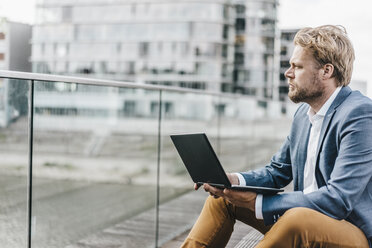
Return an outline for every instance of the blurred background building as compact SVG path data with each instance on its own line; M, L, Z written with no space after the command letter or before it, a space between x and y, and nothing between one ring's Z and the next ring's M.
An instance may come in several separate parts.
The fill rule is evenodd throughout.
M283 29L282 31L281 29L280 48L280 76L279 93L279 97L280 101L287 101L288 97L287 95L288 93L288 85L287 80L284 74L286 70L290 67L290 63L289 63L292 53L294 49L294 45L293 41L294 37L298 31L300 29Z
M10 70L30 72L31 70L31 64L29 61L31 54L31 47L30 43L31 35L31 25L12 22L4 18L0 18L0 70ZM20 83L13 79L10 84L8 79L4 79L0 78L0 127L7 126L10 121L22 114L25 114L27 110L24 103L27 102L26 93L27 89L24 83Z
M278 65L279 61L278 57L279 53L278 49L279 41L279 30L277 26L277 18L278 0L261 1L253 0L235 0L236 19L235 24L236 31L234 69L234 91L239 93L253 95L270 99L277 99L276 89L278 88Z
M217 91L226 91L231 90L234 53L234 8L229 0L205 1L118 1L96 0L92 1L44 0L37 5L37 21L33 31L33 48L32 59L34 72L52 73L94 77L147 83Z
M33 28L32 49L32 62L33 72L111 79L158 85L174 86L219 92L241 93L273 99L278 87L278 55L277 0L252 0L238 1L234 0L200 1L187 0L173 1L118 1L96 0L92 1L42 0L37 5L37 20ZM139 97L126 91L114 90L108 93L116 97L118 101L109 107L116 108L118 115L135 116L153 116L158 110L154 103L156 96ZM106 116L103 104L88 100L84 101L81 97L92 97L86 94L78 96L83 102L90 102L84 109L72 109L65 104L72 101L60 100L60 104L50 105L51 99L36 102L36 113L45 113L59 115L81 113L97 115L97 111ZM63 92L67 92L66 99L72 96L71 92L94 92L108 89L67 84L49 86L47 84L37 88L38 92L49 91L59 91L61 99ZM169 117L180 112L175 101L171 100L163 104ZM197 115L207 117L212 114L203 110ZM224 104L216 104L216 108L224 112ZM55 98L48 93L44 97Z

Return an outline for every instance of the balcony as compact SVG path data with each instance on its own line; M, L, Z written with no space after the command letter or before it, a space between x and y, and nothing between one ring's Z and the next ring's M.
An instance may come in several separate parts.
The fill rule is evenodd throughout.
M252 169L269 161L270 157L279 147L289 128L289 118L280 114L282 103L243 96L197 90L85 78L80 78L9 71L0 71L0 78L10 91L0 91L12 99L6 107L6 113L14 113L7 124L0 128L0 200L0 244L4 247L161 247L190 228L200 210L206 194L192 191L192 182L172 144L169 135L177 133L206 132L226 171L238 171ZM292 111L287 111L289 117Z

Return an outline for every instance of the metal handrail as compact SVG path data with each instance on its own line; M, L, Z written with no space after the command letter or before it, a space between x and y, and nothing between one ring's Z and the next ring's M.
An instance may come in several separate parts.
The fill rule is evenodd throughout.
M269 101L262 97L243 95L239 93L231 94L233 93L224 93L212 91L191 89L173 86L163 86L140 83L129 82L112 80L77 77L48 74L35 73L25 72L6 70L0 70L0 78L4 78L24 80L29 80L51 82L56 82L73 83L89 85L102 86L133 88L152 90L166 91L184 93L189 93L207 95L224 97L233 98L249 98L264 101ZM269 100L273 102L276 100Z

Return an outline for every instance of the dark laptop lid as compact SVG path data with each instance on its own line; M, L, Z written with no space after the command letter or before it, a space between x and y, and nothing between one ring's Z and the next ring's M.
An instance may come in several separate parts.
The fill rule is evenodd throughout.
M178 152L190 175L192 179L196 183L212 183L216 185L220 184L227 188L231 187L230 181L228 179L225 172L222 167L207 137L204 133L197 133L195 134L188 134L172 135L170 136Z

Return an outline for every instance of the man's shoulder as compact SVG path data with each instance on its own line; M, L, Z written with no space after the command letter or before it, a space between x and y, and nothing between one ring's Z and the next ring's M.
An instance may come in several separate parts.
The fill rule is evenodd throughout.
M371 113L372 115L372 100L358 91L352 91L352 92L340 105L338 109L341 112L359 113Z

